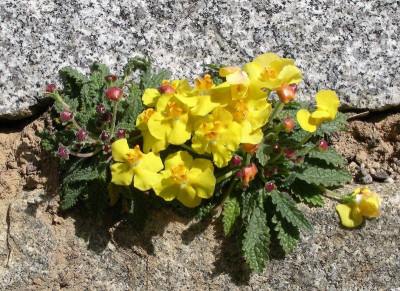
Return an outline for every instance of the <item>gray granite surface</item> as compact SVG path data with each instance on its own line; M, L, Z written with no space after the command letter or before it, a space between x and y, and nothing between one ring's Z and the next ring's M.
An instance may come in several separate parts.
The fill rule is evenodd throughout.
M0 6L0 118L18 119L28 116L35 111L34 105L43 99L43 91L46 84L58 81L57 71L64 66L72 66L86 73L92 61L98 60L111 66L115 73L120 73L123 65L129 57L151 55L156 66L170 69L176 77L193 78L204 73L204 63L221 63L240 65L265 52L275 52L284 57L295 58L298 66L304 74L304 80L300 86L299 99L311 100L319 89L328 88L338 92L345 107L378 109L400 103L399 44L399 2L395 0L339 1L325 1L303 0L298 1L256 0L233 1L217 0L204 1L166 0L139 1L123 0L118 1L2 0Z
M370 184L371 190L382 195L383 200L380 219L370 219L359 228L352 230L342 228L334 208L336 202L329 200L323 208L310 208L300 205L314 228L314 233L303 234L301 242L292 254L283 257L274 252L263 273L257 274L250 272L237 252L232 240L224 238L220 221L192 221L176 214L170 208L153 211L144 232L140 233L112 218L112 212L108 212L108 218L103 225L95 225L90 222L84 212L76 208L68 213L57 212L57 199L39 190L21 193L9 203L0 200L0 290L215 290L398 290L400 286L400 241L399 237L400 213L400 183L394 184ZM345 194L355 187L348 185L338 191Z

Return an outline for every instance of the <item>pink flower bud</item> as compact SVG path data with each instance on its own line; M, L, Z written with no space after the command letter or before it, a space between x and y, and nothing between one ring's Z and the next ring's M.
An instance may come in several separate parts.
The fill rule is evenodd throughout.
M298 85L294 83L293 84L289 84L289 86L293 89L294 93L296 93L298 89Z
M289 159L292 159L294 157L295 153L295 151L293 149L289 148L288 148L284 150L285 157Z
M105 153L106 152L107 153L111 151L111 145L105 145L103 149Z
M119 101L120 98L123 93L123 90L119 89L118 87L114 86L105 92L107 99L115 101Z
M105 106L102 104L100 104L96 106L96 112L102 114L100 113L104 113L106 110Z
M102 135L100 136L102 141L108 141L110 138L110 136L108 132L104 131L100 134Z
M267 169L264 169L263 173L265 177L267 177L271 176L272 173L271 170Z
M258 172L258 170L255 164L253 163L251 163L247 166L242 168L242 181L247 184L249 183L249 181L253 180Z
M290 85L286 84L283 84L277 91L277 93L281 101L282 102L286 104L287 103L295 99L295 93L293 89Z
M328 148L328 146L327 142L323 139L319 141L317 145L318 145L319 149L323 152L326 152Z
M275 188L275 184L272 182L268 182L267 184L266 182L265 189L268 193L269 192L273 191Z
M81 128L76 134L77 140L80 142L84 141L86 138L87 134L88 134L86 130Z
M275 167L276 168L273 168L272 172L274 173L272 174L277 174L279 170L277 170L279 169Z
M104 122L110 122L112 118L112 114L109 112L107 111L103 113L101 117L101 120Z
M238 170L235 174L235 178L241 180L243 176L242 173L241 169L239 172Z
M58 149L58 155L60 158L64 158L64 159L68 158L69 154L69 152L67 148L62 145L60 145Z
M280 146L279 145L275 145L273 148L273 152L275 153L279 153L280 151Z
M45 91L48 93L53 93L53 92L56 87L56 85L54 84L50 84L47 86Z
M286 131L287 132L291 132L295 125L292 119L288 117L283 121L283 124Z
M119 128L117 131L117 137L118 139L125 138L126 136L126 130L124 129Z
M104 77L105 81L106 81L110 83L115 82L117 79L118 78L114 75L107 75L106 77L105 75L105 79Z
M242 158L239 156L234 156L233 158L232 156L231 162L230 160L232 166L236 167L240 165L242 161Z
M302 160L302 156L298 156L298 158L297 156L295 162L298 163L300 163Z
M66 122L70 121L73 117L73 112L72 112L68 110L63 110L60 115L60 119L64 122Z
M175 89L170 85L163 85L158 88L158 89L161 94L175 94L177 93L176 89Z

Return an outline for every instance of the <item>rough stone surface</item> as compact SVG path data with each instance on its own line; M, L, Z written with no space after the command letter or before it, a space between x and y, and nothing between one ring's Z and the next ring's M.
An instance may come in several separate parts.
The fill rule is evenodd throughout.
M336 202L329 200L323 208L310 208L300 205L314 228L314 232L302 235L301 243L292 253L283 258L274 252L262 275L250 272L234 247L234 242L223 237L220 220L197 222L179 216L168 208L152 212L148 223L143 233L136 233L128 226L112 219L112 212L104 225L94 225L88 220L83 211L77 208L67 213L57 213L57 199L40 190L20 193L17 198L0 202L0 290L58 290L62 288L69 290L208 290L278 290L282 289L297 290L356 290L396 290L400 285L399 225L400 221L400 183L392 184L372 184L369 189L381 194L383 201L380 219L370 219L358 228L350 231L341 227L334 207ZM339 191L346 194L357 185L347 186Z
M93 1L5 0L0 3L1 36L0 48L0 118L18 119L32 114L32 106L42 99L45 84L59 81L56 74L61 67L72 66L86 73L92 61L98 60L111 66L118 73L128 58L137 55L151 55L156 66L170 69L176 77L192 78L204 73L204 63L219 63L240 65L265 52L275 52L284 57L294 58L304 75L304 81L300 85L299 98L311 100L319 89L328 88L337 91L344 105L348 107L377 109L399 103L400 76L399 71L400 61L398 1L322 1L302 0L295 3L276 1L186 1L182 0L132 1Z

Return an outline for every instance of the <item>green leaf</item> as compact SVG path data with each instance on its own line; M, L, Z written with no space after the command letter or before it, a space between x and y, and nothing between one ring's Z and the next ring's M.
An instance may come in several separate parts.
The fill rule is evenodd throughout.
M108 189L107 185L104 181L96 180L88 183L87 190L88 197L86 201L89 209L89 213L91 217L94 221L98 223L102 221L106 209L109 205L109 198L107 189Z
M99 178L99 172L95 169L89 167L87 168L81 169L74 172L69 175L65 176L63 182L65 184L74 182L79 181L87 181L94 180Z
M262 207L256 207L252 212L251 216L245 231L243 243L242 248L247 261L252 269L259 273L262 272L265 265L265 261L269 258L268 254L269 250L270 238L269 228L268 228L266 219L266 215Z
M96 61L92 64L91 71L94 72L96 71L99 72L101 77L104 79L104 77L110 74L110 69L106 65L99 63L101 62Z
M294 183L292 184L290 189L292 194L302 202L306 202L308 205L313 206L323 206L325 203L323 198L321 194L321 191L314 186L307 183L301 180L297 179L296 179Z
M64 211L65 210L70 208L76 204L78 199L82 194L84 189L85 189L86 184L82 185L76 185L67 187L63 187L60 189L62 194L62 202L61 207Z
M272 201L276 206L277 211L289 222L296 227L301 228L307 231L312 231L312 227L301 211L297 209L296 203L293 200L288 194L279 192L275 190L271 192Z
M219 72L220 69L224 67L228 67L226 65L222 64L205 64L205 66L215 71Z
M70 85L75 85L80 87L85 83L89 81L87 77L76 70L70 67L63 67L59 72L59 73L63 79L64 78Z
M309 158L322 160L323 161L334 166L342 166L346 163L345 162L341 154L340 154L333 148L331 147L330 146L326 152L314 151L310 152L308 155Z
M257 205L257 197L253 193L248 190L246 191L242 191L239 197L240 197L241 201L240 200L241 208L241 215L243 220L246 221L250 219L253 210Z
M347 170L341 169L335 169L325 168L308 165L302 169L297 172L297 178L306 182L309 184L313 183L317 185L334 186L338 186L345 182L349 182L352 180L352 176Z
M295 172L291 172L290 174L281 181L281 185L282 187L286 187L286 188L290 186L295 180L296 178L296 174Z
M279 216L275 214L272 218L272 222L276 225L275 226L274 230L277 231L278 235L277 236L279 240L279 243L284 251L288 253L292 252L294 248L297 244L299 239L299 229L294 226L283 219Z
M264 141L259 144L259 148L255 153L256 156L261 165L264 166L266 165L270 158L270 154L272 153L273 145Z
M216 201L212 200L208 200L205 202L203 202L203 204L196 208L195 211L195 216L194 214L195 219L199 219L204 218L212 214L212 212L217 205Z
M39 135L41 139L41 144L43 148L44 149L49 152L51 152L57 150L57 146L56 145L53 137L49 132L45 130L46 131L39 132Z
M282 137L282 133L279 138L279 145L281 145L281 147L288 147L292 148L296 147L299 143L303 141L304 139L308 134L308 132L301 130L294 130L290 133L283 132L284 134Z
M158 88L161 84L164 79L168 80L171 76L171 72L168 72L170 71L164 69L155 74L152 74L151 69L150 67L147 71L142 74L141 82L143 86L144 89L149 88Z
M223 217L222 222L223 220L224 234L228 236L231 232L237 218L240 214L240 207L238 199L235 197L230 196L226 199L223 211Z
M331 133L340 131L345 130L345 125L347 121L347 119L346 115L340 112L338 112L334 120L329 122L326 122L320 125L315 133L315 135L320 136Z

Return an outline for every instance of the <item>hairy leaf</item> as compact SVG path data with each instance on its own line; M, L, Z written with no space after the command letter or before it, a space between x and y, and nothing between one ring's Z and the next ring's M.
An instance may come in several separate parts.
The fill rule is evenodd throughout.
M334 120L330 122L326 122L320 125L315 133L315 135L321 136L327 134L344 130L347 119L346 115L340 112L338 112Z
M237 217L239 217L240 213L240 207L238 199L234 197L229 196L226 200L223 212L223 219L224 234L228 236L231 232L236 221Z
M288 194L279 192L275 190L271 192L272 201L276 206L276 208L282 216L289 222L295 226L303 229L307 231L312 231L312 227L301 211L297 209L296 203L293 200Z
M266 215L262 207L257 207L253 210L244 235L243 245L242 248L247 261L252 269L253 269L257 272L262 272L265 265L265 261L269 258L268 254L269 250L270 238L269 228L268 228L266 219Z
M271 152L272 154L273 145L269 143L263 141L263 142L259 144L259 148L255 153L256 156L261 165L264 166L266 165L270 158Z
M205 203L201 205L195 209L195 216L194 214L195 219L199 219L204 218L212 214L213 209L217 206L217 205L216 201L212 200L208 200L202 203Z
M65 176L63 182L65 184L74 182L79 181L87 181L94 180L99 178L99 172L95 169L88 167L89 168L84 168L76 171L70 174Z
M275 225L275 226L274 230L278 232L277 236L279 240L279 243L284 251L288 253L292 252L294 248L297 244L299 239L299 232L298 228L289 223L277 215L272 216L272 221Z
M41 144L44 149L49 152L51 152L57 150L57 145L56 145L53 137L48 131L44 130L45 131L39 132L39 135L41 139Z
M341 154L339 154L336 150L331 147L325 152L315 151L310 152L308 155L309 158L322 160L328 164L330 164L334 166L342 166L346 163L345 162Z
M347 171L343 169L335 169L325 168L314 166L308 165L308 166L297 172L297 178L306 182L309 184L313 183L317 185L332 186L338 186L345 182L350 182L352 179L352 175Z
M77 202L79 197L82 193L86 186L86 184L80 185L82 184L78 185L75 185L67 187L62 187L61 191L62 195L62 201L61 208L64 210L68 209L75 205Z
M307 183L301 180L297 179L296 180L293 184L292 184L290 189L292 194L301 201L306 203L311 206L323 206L325 203L323 198L321 194L321 191L314 186Z

